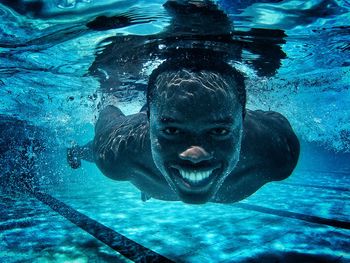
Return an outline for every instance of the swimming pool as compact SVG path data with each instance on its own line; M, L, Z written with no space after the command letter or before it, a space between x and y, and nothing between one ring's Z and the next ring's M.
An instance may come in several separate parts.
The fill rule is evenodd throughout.
M349 262L350 230L350 175L349 11L350 5L345 1L249 1L245 2L215 1L222 13L206 17L206 27L197 26L190 21L174 20L175 15L163 6L164 1L1 1L0 10L0 117L1 147L0 262L116 262L137 261L214 262ZM93 138L95 121L104 102L117 104L125 114L137 113L144 104L147 79L152 70L162 62L165 50L175 50L180 45L186 48L203 46L209 50L224 51L229 54L231 63L245 74L249 109L273 110L281 113L289 120L301 143L301 152L298 164L292 175L286 180L266 184L253 195L238 203L191 205L180 202L169 202L152 199L142 202L140 191L127 182L112 181L101 174L95 165L83 161L82 169L72 170L66 163L66 149L73 143L84 144ZM232 23L232 38L221 40L227 20ZM196 40L189 38L188 25L198 31ZM28 182L27 174L34 174L33 181ZM204 1L191 1L199 4Z

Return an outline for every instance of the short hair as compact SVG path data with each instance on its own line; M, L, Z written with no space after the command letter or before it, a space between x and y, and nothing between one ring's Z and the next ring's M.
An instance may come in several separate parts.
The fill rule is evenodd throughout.
M147 90L147 103L148 109L151 101L154 96L154 92L157 79L162 73L169 72L177 72L182 70L186 70L190 72L199 73L205 71L213 72L217 73L224 78L224 79L228 77L233 78L236 84L235 90L234 90L243 109L243 118L245 114L246 100L246 90L244 81L244 77L241 72L240 72L231 66L227 63L221 60L216 60L212 58L208 59L209 58L188 57L186 58L177 58L169 59L164 62L155 69L152 72L149 78Z

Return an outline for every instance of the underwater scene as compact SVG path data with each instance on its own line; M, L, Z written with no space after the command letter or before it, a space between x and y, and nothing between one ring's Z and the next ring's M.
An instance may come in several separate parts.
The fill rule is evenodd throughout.
M350 2L345 0L215 0L0 0L0 262L264 262L350 262Z

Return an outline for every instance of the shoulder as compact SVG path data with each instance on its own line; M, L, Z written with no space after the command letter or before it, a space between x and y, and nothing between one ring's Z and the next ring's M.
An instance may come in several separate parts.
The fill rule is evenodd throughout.
M260 110L252 111L248 110L244 125L246 128L253 127L257 130L270 137L274 135L281 137L286 137L295 135L290 123L282 114L274 111L264 111Z
M267 125L272 128L282 129L285 128L291 129L291 126L289 122L286 117L285 117L280 113L273 111L269 111L257 110L253 111L251 110L247 110L247 118L251 121L258 125Z
M113 179L120 180L127 180L130 178L126 175L130 174L130 170L133 166L133 160L140 157L147 148L148 121L145 113L139 113L134 115L126 116L123 121L117 122L105 129L101 129L101 132L96 134L94 140L94 155L96 164L105 175Z
M271 180L282 180L286 178L291 174L295 167L299 158L300 146L299 141L288 120L280 113L272 111L264 111L258 110L256 111L248 111L247 114L246 129L250 129L249 133L253 134L253 138L259 143L256 147L260 155L264 157L264 163L270 167L268 167L271 172Z

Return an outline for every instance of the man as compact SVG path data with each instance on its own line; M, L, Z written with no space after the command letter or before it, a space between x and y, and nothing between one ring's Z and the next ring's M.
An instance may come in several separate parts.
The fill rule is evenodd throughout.
M267 182L282 180L288 177L296 166L299 154L299 142L288 121L278 112L251 111L245 109L246 96L243 75L221 60L188 58L168 59L153 72L149 79L146 110L126 117L117 107L108 106L102 111L96 124L94 141L85 147L75 147L68 150L68 160L72 167L78 167L80 158L93 160L105 175L115 180L129 181L142 191L144 200L151 197L162 200L180 200L186 203L199 204L209 202L230 203L239 201L251 195Z

